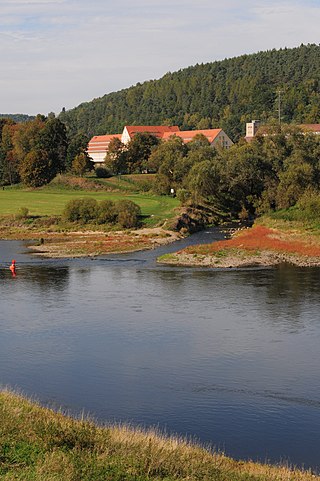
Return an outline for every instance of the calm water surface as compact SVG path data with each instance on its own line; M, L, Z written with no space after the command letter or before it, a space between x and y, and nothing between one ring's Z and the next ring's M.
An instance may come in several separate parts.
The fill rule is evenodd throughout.
M283 460L317 469L320 465L320 269L283 267L273 269L220 271L162 267L155 264L155 256L178 247L170 246L154 251L95 259L52 261L32 257L21 243L1 241L0 246L0 384L17 388L29 395L36 395L43 403L68 409L75 413L85 410L102 421L123 421L146 426L155 425L167 431L195 437L209 443L237 458L248 458L277 462ZM191 242L203 242L221 238L222 234L214 228L211 232L198 234ZM17 278L12 278L8 266L13 256L18 262Z

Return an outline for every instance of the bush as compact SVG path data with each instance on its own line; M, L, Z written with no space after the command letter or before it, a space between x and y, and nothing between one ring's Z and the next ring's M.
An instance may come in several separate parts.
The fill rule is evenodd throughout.
M112 176L111 172L106 168L104 167L96 167L95 169L95 173L98 178L108 178Z
M96 219L98 215L98 204L96 200L92 198L83 198L80 207L80 219L85 223L87 223L91 221Z
M74 199L67 203L63 212L64 219L71 222L80 222L87 223L91 221L101 224L110 224L119 223L121 227L128 228L139 226L139 217L141 214L141 210L139 206L133 202L128 200L121 200L115 203L109 200L105 200L98 203L94 198L83 198L79 199Z
M81 221L87 223L97 218L98 212L98 204L96 200L92 198L85 198L81 199L74 199L67 203L63 213L63 217L67 220L72 222Z
M128 200L121 200L116 203L115 207L117 214L117 221L121 227L128 228L137 227L139 223L139 217L141 214L141 210L139 206L133 202Z
M80 211L81 199L74 199L70 201L66 204L66 205L63 212L63 217L68 221L75 222L80 220Z
M117 214L115 210L115 203L109 200L105 200L101 201L98 207L98 213L97 220L99 224L115 223L117 218Z
M182 189L178 189L176 195L177 199L179 200L182 205L184 205L190 197L190 193L186 189L180 188Z
M24 219L28 218L29 213L29 209L25 207L21 207L18 211L16 215L15 214L15 218L19 220L20 219Z
M302 212L305 219L312 220L319 220L320 216L320 193L314 190L307 189L303 195L300 198L297 205Z

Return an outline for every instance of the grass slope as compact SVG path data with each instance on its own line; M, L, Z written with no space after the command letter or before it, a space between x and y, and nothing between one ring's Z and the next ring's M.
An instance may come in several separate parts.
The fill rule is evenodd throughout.
M0 480L5 481L13 480L24 481L143 481L172 481L176 480L201 481L290 481L319 481L320 479L308 472L292 471L285 467L274 467L247 462L238 462L219 454L215 454L185 441L172 438L165 438L154 432L144 432L126 427L115 426L102 428L92 422L73 419L43 408L21 397L3 390L0 394Z

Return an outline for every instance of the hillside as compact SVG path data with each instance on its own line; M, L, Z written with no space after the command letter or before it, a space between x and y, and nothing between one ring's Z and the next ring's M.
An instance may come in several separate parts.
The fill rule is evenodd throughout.
M60 114L60 120L66 123L71 133L83 132L90 135L121 132L124 124L177 124L183 129L207 128L219 126L225 130L233 140L244 134L245 123L253 118L270 121L278 116L277 107L277 90L282 89L282 114L284 122L311 123L319 122L320 112L320 46L313 44L290 49L271 50L210 63L197 65L164 75L161 79L148 81L123 90L105 95L90 102L84 103L73 109Z

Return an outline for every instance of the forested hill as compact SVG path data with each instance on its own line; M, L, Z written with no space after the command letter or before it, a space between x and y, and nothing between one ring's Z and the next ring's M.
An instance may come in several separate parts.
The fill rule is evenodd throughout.
M320 123L320 46L312 44L290 49L273 50L189 67L173 73L168 73L158 80L147 81L143 83L117 92L111 93L90 102L84 103L73 109L60 113L60 120L66 123L71 133L83 132L90 135L121 132L124 124L177 124L183 129L193 129L222 127L234 141L245 133L245 122L255 119L270 121L278 117L277 106L277 91L281 90L282 121L290 123Z
M24 122L35 119L34 118L34 116L30 116L25 114L0 114L0 119L3 118L10 119L14 121L15 122Z

